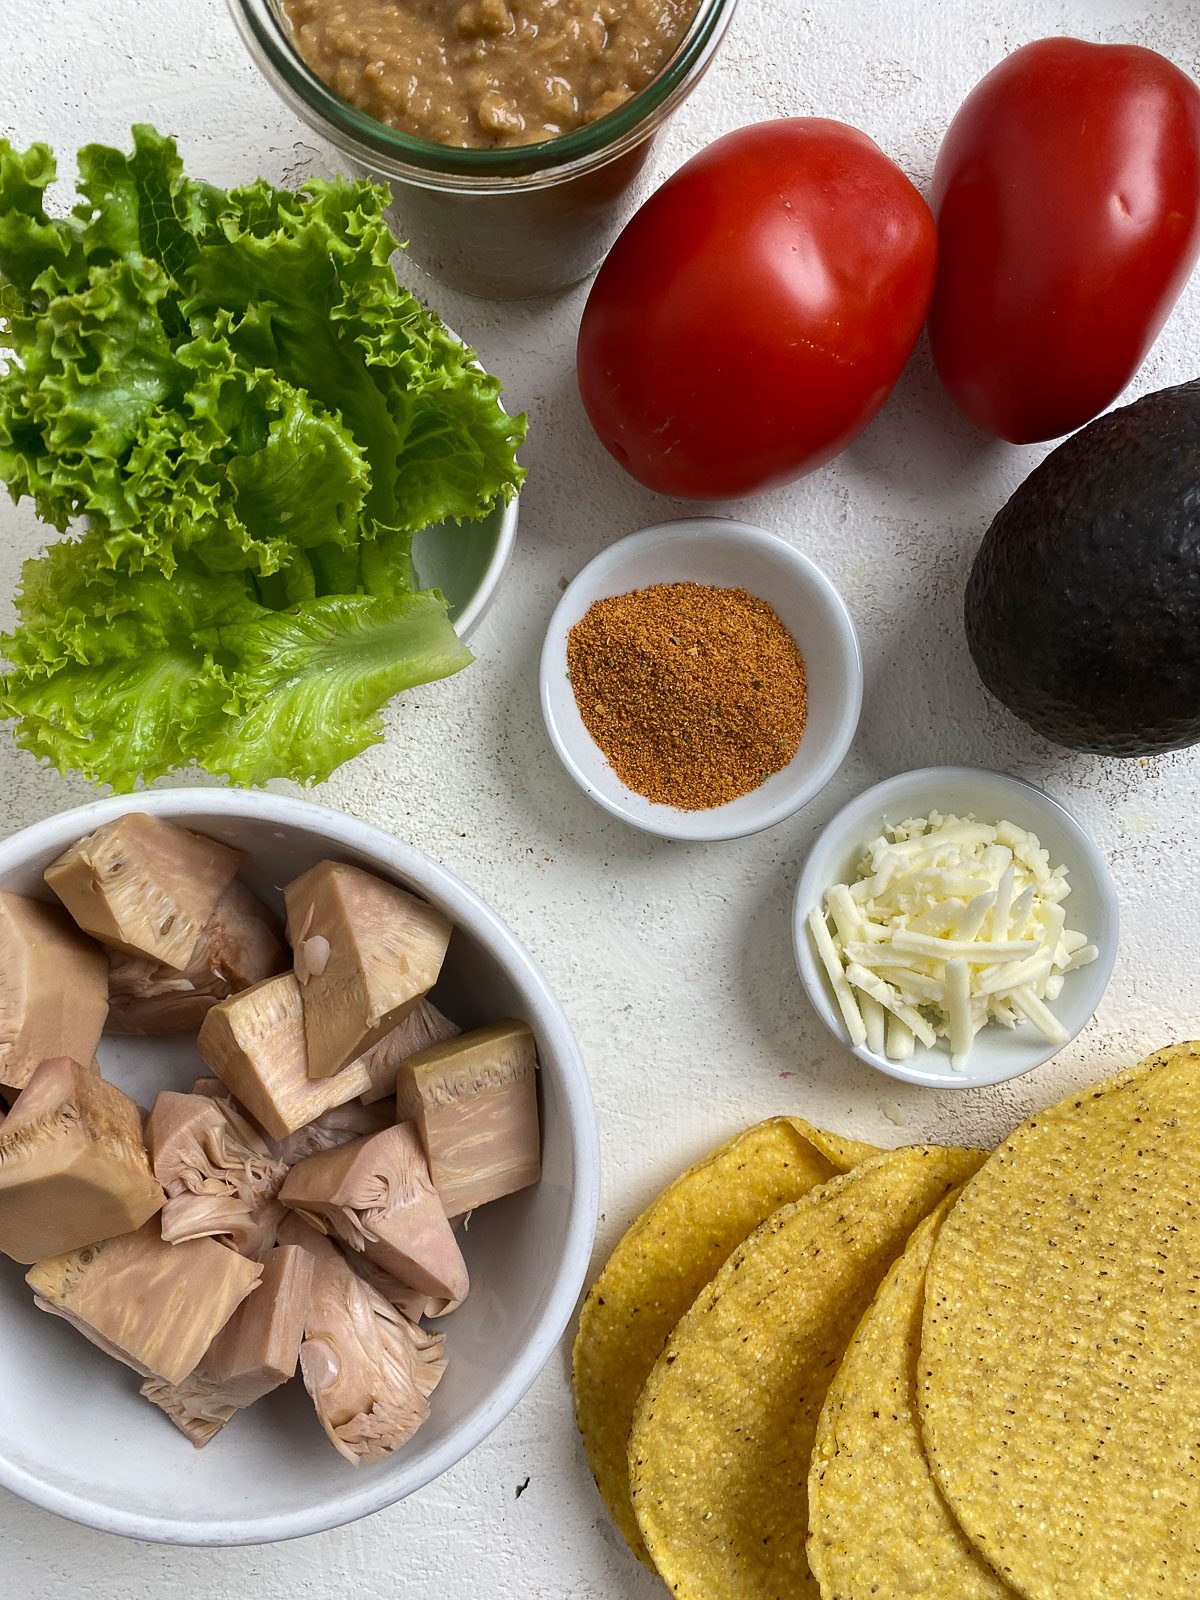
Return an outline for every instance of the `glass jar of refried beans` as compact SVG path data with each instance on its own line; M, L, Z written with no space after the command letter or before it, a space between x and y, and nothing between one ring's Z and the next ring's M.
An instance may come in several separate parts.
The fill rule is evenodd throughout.
M728 25L736 0L228 0L237 24L259 66L284 100L358 170L392 187L394 223L416 264L446 284L490 298L521 298L565 288L593 271L650 186L649 162L658 131L703 75Z

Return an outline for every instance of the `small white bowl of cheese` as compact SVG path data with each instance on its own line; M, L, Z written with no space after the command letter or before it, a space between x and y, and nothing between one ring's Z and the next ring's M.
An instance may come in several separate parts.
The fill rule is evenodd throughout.
M941 1088L979 1087L1013 1079L1042 1064L1080 1032L1095 1012L1112 972L1120 930L1117 897L1104 857L1092 839L1057 801L1025 781L984 769L930 768L901 774L865 791L836 815L817 838L803 868L794 904L793 935L798 969L815 1010L832 1034L864 1062L896 1079Z

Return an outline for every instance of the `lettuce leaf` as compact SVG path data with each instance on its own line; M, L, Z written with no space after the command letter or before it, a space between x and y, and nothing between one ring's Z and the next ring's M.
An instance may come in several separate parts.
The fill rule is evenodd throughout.
M284 612L263 611L220 629L220 649L231 658L230 678L237 709L208 750L207 766L241 784L253 784L281 774L302 783L323 780L341 763L384 737L380 708L399 691L452 674L473 659L448 622L445 599L433 590L381 600L363 596L324 596Z
M5 687L10 690L18 679L46 678L63 669L103 665L163 650L196 649L203 658L216 640L215 630L256 602L255 585L245 573L217 576L190 566L169 576L153 570L130 574L107 565L100 535L92 529L80 541L64 541L51 547L45 556L25 562L16 601L19 625L4 645L13 670Z
M184 309L195 322L214 317L233 348L252 365L272 368L338 414L379 465L366 509L379 528L414 534L433 521L483 516L512 487L515 452L524 435L523 419L508 418L498 403L500 383L480 370L472 350L451 338L439 321L397 284L388 260L397 246L383 215L386 193L369 185L313 180L300 198L261 183L230 193L231 213L222 217L221 238L206 241L186 279L193 289Z
M110 147L88 144L77 153L78 191L83 198L73 213L81 225L84 254L93 259L111 253L114 258L132 261L142 258L158 261L170 279L178 280L197 255L200 240L212 233L225 206L225 194L216 187L186 178L174 141L141 124L133 129L134 150L130 156Z
M397 691L461 669L472 659L455 637L442 595L417 589L411 539L427 524L478 518L519 490L525 420L502 411L499 384L393 276L385 191L364 182L312 182L296 194L260 182L227 192L187 177L172 139L137 126L131 154L93 144L78 152L79 202L67 218L50 217L43 202L56 165L44 144L22 152L0 140L0 348L0 473L15 501L27 496L59 533L82 521L83 536L65 538L23 568L16 629L0 645L10 669L0 683L0 710L17 719L18 742L58 765L122 789L194 761L243 784L284 776L315 782L380 736L380 709Z
M17 742L37 755L65 759L88 777L123 791L193 760L243 785L283 776L302 783L324 781L339 765L382 738L381 709L394 694L458 671L473 659L450 625L444 596L432 590L383 599L357 595L321 596L277 611L262 605L246 575L221 575L188 566L167 577L157 571L124 574L92 561L98 540L92 531L76 546L56 545L49 558L26 563L17 603L21 624L9 642L12 665L0 692L0 710L18 718Z
M18 673L6 678L0 703L6 713L18 719L15 736L20 747L51 761L63 771L77 770L94 783L109 783L116 792L130 791L139 780L148 781L201 757L223 723L228 690L213 662L187 649L163 650L130 658L64 669L47 678L22 679Z
M14 499L31 495L41 517L62 531L80 513L120 526L129 521L127 455L154 411L174 407L185 386L185 375L165 334L156 304L170 291L168 281L152 262L135 267L122 262L92 268L82 289L53 297L42 311L17 319L9 336L18 358L0 383L0 473Z
M6 312L23 309L37 281L54 273L61 284L76 284L83 268L83 252L78 230L67 223L50 219L44 209L44 192L57 176L54 159L48 146L39 142L23 153L5 146L0 157L0 213L7 221L0 233L0 279L9 289L1 305Z

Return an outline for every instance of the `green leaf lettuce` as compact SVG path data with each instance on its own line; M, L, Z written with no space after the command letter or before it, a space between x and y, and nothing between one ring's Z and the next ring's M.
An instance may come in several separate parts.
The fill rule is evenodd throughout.
M260 182L227 192L187 178L172 140L139 126L131 154L91 145L78 153L79 203L67 219L50 218L42 201L56 167L44 145L21 153L0 142L0 343L11 352L0 375L0 478L60 532L83 525L23 568L16 629L0 645L10 669L0 683L0 710L16 719L19 743L60 766L123 790L192 761L242 784L282 776L316 782L381 736L380 708L398 691L458 671L472 659L455 635L440 593L416 590L411 538L430 523L481 517L518 490L524 421L502 411L499 384L393 276L385 192L367 183L313 181L296 194Z

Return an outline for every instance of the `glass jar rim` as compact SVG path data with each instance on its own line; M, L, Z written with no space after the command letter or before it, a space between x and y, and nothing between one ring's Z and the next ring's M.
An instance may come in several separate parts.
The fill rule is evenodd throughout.
M402 167L426 172L430 178L449 177L465 180L511 179L589 163L596 157L608 158L637 139L645 124L657 121L656 113L665 113L696 70L703 67L719 41L737 0L700 0L688 29L668 62L648 84L604 117L568 133L532 144L497 148L477 148L442 145L396 129L346 101L301 58L278 11L278 0L228 0L234 17L256 56L276 74L281 89L321 125L330 126L333 142L349 141L359 157L386 170Z

